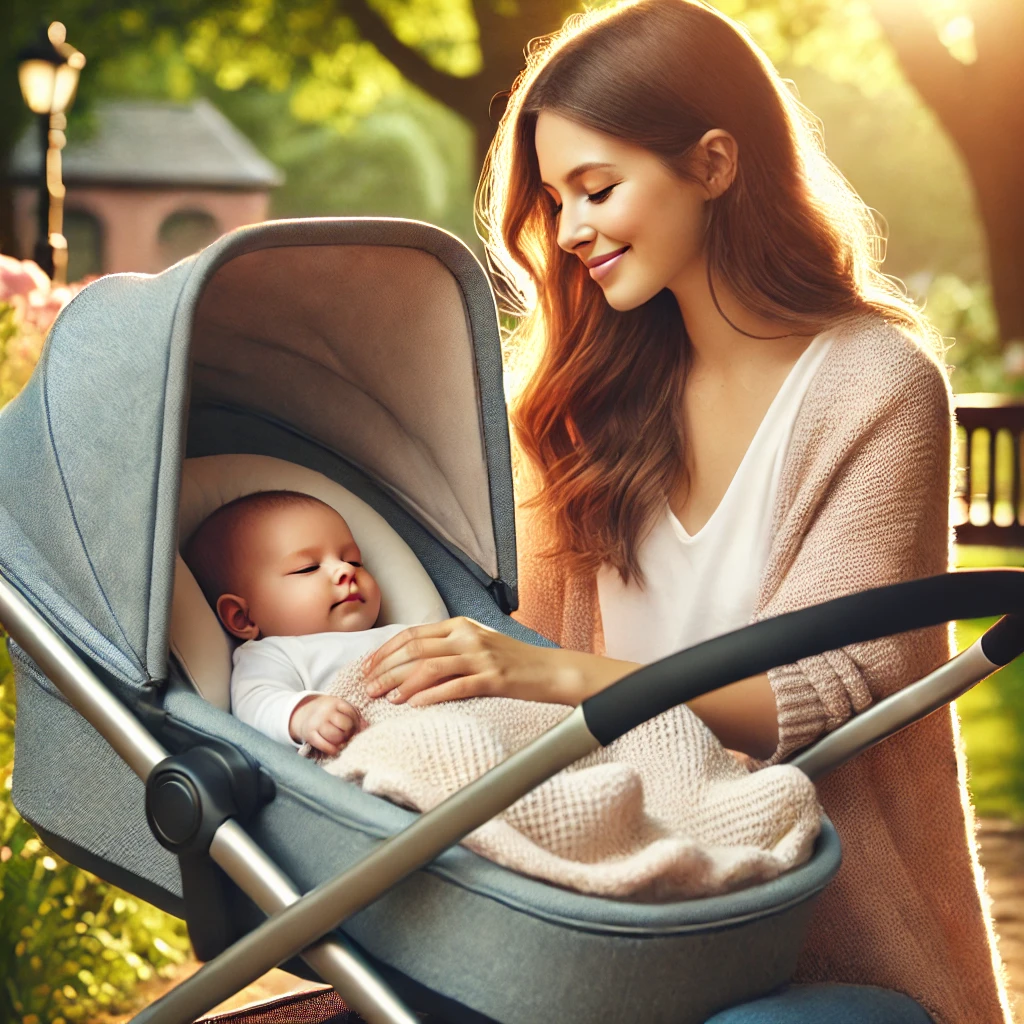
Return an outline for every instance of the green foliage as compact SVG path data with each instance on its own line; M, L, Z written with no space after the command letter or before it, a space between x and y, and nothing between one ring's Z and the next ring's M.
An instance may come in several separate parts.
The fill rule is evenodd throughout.
M18 317L15 306L0 300L0 406L5 404L18 393L30 375L38 356L41 339L26 332Z
M379 19L379 29L444 74L464 79L473 105L487 100L471 94L486 84L471 77L507 50L506 34L521 35L513 50L551 27L551 12L573 2L527 5L516 0L481 0L497 15L478 23L471 0L371 0L362 16L333 0L117 0L97 6L89 0L62 0L59 11L40 8L35 0L14 0L7 41L9 96L19 102L9 59L48 15L66 21L70 38L90 58L80 86L87 107L74 110L69 143L89 132L88 101L93 96L129 95L185 99L202 92L221 106L288 175L288 183L274 197L273 214L371 214L419 217L443 225L480 251L472 225L471 198L478 170L472 130L455 115L403 78L356 26ZM902 278L921 271L952 273L969 282L984 277L982 234L971 203L971 189L961 163L937 122L905 80L867 0L716 0L716 7L743 23L825 124L830 156L888 226L887 271ZM920 0L941 38L952 48L948 28L964 18L966 0ZM11 109L7 124L25 124L25 112ZM589 7L611 6L616 0L586 0Z
M118 31L138 41L121 55L107 57L98 71L102 92L110 95L125 91L185 99L208 83L226 94L253 87L288 96L284 113L300 123L328 124L344 132L350 131L383 100L400 92L405 84L397 71L359 31L333 0L210 0L192 6L193 16L168 23L159 4L127 7L118 12ZM406 0L376 5L388 28L400 42L421 54L438 70L459 77L479 71L481 57L476 23L468 0Z
M943 335L953 343L946 353L947 361L953 366L952 383L954 393L987 392L1024 393L1024 355L1020 341L1001 341L998 322L992 301L991 288L984 282L969 284L950 274L936 276L928 286L925 298L925 312Z
M789 61L780 65L779 71L795 83L800 99L822 123L827 154L869 207L876 211L886 241L884 271L909 283L914 275L951 273L968 282L985 278L984 235L973 204L971 185L959 155L934 116L910 87L900 80L884 88L877 86L867 95L856 83L838 81L818 69Z
M186 960L190 949L183 923L71 865L45 848L29 825L18 814L11 801L14 743L15 698L13 677L5 643L0 646L0 1021L24 1024L52 1024L93 1021L104 1011L123 1012L133 1008L132 994L139 983L164 973Z
M383 99L374 110L344 134L329 124L301 123L288 116L289 96L252 86L233 94L215 96L222 109L286 175L285 185L271 193L271 215L278 217L340 215L396 216L425 220L451 231L472 246L478 245L473 228L471 196L475 185L472 131L463 120L422 93L403 85L400 91Z

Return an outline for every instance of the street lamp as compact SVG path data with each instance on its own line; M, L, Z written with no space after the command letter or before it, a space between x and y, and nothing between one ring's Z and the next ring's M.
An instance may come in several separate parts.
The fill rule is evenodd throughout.
M38 205L38 234L34 255L36 263L58 284L66 283L67 261L67 243L63 233L63 203L65 191L61 176L61 149L65 146L66 112L74 97L80 72L85 63L84 55L66 42L66 30L62 23L53 21L37 42L22 50L18 56L19 83L25 103L39 119L42 160L42 172Z

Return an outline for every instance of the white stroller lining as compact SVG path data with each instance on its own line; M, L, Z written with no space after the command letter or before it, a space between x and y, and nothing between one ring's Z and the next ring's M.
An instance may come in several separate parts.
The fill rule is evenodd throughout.
M183 464L179 516L179 549L208 515L233 499L262 490L291 490L309 494L334 507L346 520L361 549L364 563L379 583L383 600L377 625L396 623L418 624L446 619L449 613L431 579L408 545L373 508L342 486L313 470L269 456L238 454L186 459ZM234 642L223 629L179 553L177 557L170 629L170 648L191 683L204 698L224 711L230 710L230 679Z

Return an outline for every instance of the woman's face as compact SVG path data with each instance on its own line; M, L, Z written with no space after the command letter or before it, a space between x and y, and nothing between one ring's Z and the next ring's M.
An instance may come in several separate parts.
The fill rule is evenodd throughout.
M535 144L543 186L551 197L558 245L590 266L590 274L603 291L609 305L620 311L636 308L663 290L702 270L703 238L706 200L718 191L712 174L711 187L681 179L648 150L581 125L545 109L537 117ZM622 254L596 268L593 262L616 253Z

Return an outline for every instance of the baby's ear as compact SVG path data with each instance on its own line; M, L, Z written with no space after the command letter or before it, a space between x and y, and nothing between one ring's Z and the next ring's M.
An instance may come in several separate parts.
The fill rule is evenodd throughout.
M249 619L247 603L244 598L231 594L223 594L218 599L216 605L217 614L224 628L235 637L244 640L253 640L259 638L259 627Z

